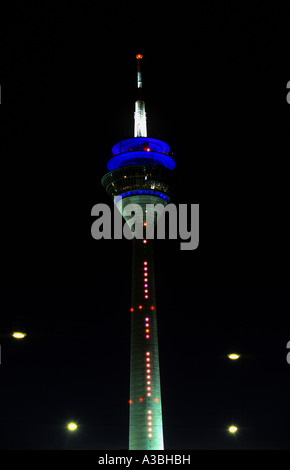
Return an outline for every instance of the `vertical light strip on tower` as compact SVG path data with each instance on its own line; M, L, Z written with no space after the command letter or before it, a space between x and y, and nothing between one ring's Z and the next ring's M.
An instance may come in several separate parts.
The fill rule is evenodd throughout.
M157 317L154 270L153 239L146 239L145 233L149 223L154 224L164 208L170 200L170 184L172 171L176 164L169 154L170 149L167 144L159 140L147 137L145 109L145 101L137 100L135 107L135 137L120 142L112 147L113 156L109 161L107 165L109 172L102 179L102 184L113 199L117 208L127 220L131 219L123 214L125 206L133 203L141 205L144 228L144 235L142 239L133 238L132 275L131 318L131 346L129 416L129 450L164 450L159 359L157 324ZM142 79L140 67L141 55L137 55L137 87L142 89ZM148 214L147 204L159 205L159 214Z

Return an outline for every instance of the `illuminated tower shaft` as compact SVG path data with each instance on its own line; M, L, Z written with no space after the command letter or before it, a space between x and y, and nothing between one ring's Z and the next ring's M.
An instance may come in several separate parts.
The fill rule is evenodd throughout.
M129 450L164 450L158 344L156 306L154 275L153 240L146 239L144 226L144 237L140 239L133 239L131 319L131 344L129 416ZM113 156L107 163L108 172L102 179L102 184L129 225L130 217L124 214L125 207L129 204L138 204L142 209L140 215L142 224L146 222L147 216L151 215L152 226L154 225L170 200L170 191L171 173L175 166L175 162L169 154L170 149L168 145L160 140L147 137L145 102L141 99L135 102L135 123L134 138L124 140L114 145L112 149ZM142 56L137 55L137 83L138 89L142 89L142 77L140 67ZM147 204L158 205L157 214L153 217Z
M134 309L131 314L131 355L130 378L130 404L129 443L129 450L164 450L161 399L158 342L154 272L153 240L147 240L146 244L141 240L133 239L132 287L132 305Z

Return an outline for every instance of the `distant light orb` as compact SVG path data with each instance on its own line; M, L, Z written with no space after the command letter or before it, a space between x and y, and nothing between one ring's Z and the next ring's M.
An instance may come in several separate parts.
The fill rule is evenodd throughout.
M232 353L227 356L227 357L232 360L238 360L240 357L240 355L235 353Z
M22 338L26 337L26 333L20 332L13 332L12 335L14 338L19 339L24 339Z
M75 431L77 428L77 424L76 424L72 422L70 423L69 423L67 427L69 431Z
M229 427L228 430L230 433L235 434L238 430L239 429L235 426L233 425Z

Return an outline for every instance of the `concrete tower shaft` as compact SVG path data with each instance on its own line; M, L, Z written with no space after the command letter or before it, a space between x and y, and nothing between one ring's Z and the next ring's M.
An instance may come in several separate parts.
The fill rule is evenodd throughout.
M147 244L140 240L133 239L132 275L132 297L131 320L131 353L130 376L130 410L129 433L129 450L164 450L160 378L156 302L154 271L153 240L147 240Z

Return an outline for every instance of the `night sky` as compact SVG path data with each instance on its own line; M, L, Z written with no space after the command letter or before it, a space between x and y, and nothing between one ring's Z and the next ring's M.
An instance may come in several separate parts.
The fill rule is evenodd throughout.
M216 5L203 0L176 9L176 3L160 2L158 10L152 6L134 7L122 4L81 2L77 7L23 6L7 13L2 39L4 47L1 71L2 125L1 190L1 232L0 335L1 351L0 450L41 449L128 449L131 271L131 245L129 240L94 240L91 236L91 208L98 203L112 204L101 183L114 143L133 136L133 117L136 94L136 53L143 54L143 83L148 123L148 136L166 141L173 151L176 164L172 203L200 203L200 247L194 251L180 251L180 240L155 241L156 286L165 449L290 449L290 364L286 363L287 344L290 340L289 209L289 106L286 101L286 85L289 80L289 13L258 0L247 11L240 1L231 6L219 1ZM24 330L28 336L20 342L11 337L11 331ZM75 433L69 433L65 426L72 420L80 426ZM229 352L240 352L241 360L233 362L227 359ZM233 423L240 429L233 437L226 429Z

